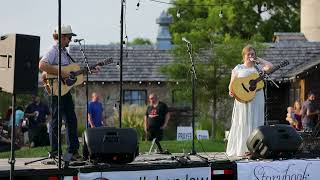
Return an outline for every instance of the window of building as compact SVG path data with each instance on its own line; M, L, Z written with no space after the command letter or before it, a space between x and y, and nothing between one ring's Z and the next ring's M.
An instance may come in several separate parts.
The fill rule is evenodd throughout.
M123 93L124 91L123 102L125 104L132 104L145 105L147 102L147 91L145 90L124 90Z
M296 100L300 101L300 94L301 92L299 84L293 84L290 89L289 100L289 106L292 106Z

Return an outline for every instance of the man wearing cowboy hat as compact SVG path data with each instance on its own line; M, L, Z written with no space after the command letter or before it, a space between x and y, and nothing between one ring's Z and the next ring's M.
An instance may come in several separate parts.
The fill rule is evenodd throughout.
M67 129L68 146L67 149L68 153L73 154L73 159L79 159L80 157L78 153L79 143L77 133L77 118L75 112L74 103L70 91L61 97L61 103L60 110L64 116ZM39 63L39 69L53 75L58 75L58 69L56 65L58 65L59 47L59 41L58 28L56 28L53 33L53 38L55 42L49 50L42 58ZM51 153L52 156L56 156L58 153L58 142L57 138L58 132L58 97L53 95L52 100L52 120L50 125ZM66 47L68 47L71 41L73 36L77 36L73 32L70 25L61 25L61 66L68 65L74 62L74 61L68 53ZM69 76L69 73L61 71L61 75L63 78Z

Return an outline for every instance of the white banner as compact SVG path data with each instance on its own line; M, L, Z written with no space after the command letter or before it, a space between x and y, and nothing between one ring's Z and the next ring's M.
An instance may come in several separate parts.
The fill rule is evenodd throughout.
M209 139L209 134L208 130L197 130L196 132L197 138L198 140L205 139Z
M78 180L93 180L97 179L102 180L102 179L111 180L162 180L210 180L211 178L211 168L209 167L201 167L197 168L190 168L172 169L154 170L132 171L127 171L105 172L83 173L78 173Z
M237 162L237 168L238 180L320 180L320 160L284 160L282 161L273 161L269 162L265 161L253 162L242 162L244 161Z
M191 140L192 138L192 127L187 126L183 127L185 126L178 126L177 129L177 139L178 141Z

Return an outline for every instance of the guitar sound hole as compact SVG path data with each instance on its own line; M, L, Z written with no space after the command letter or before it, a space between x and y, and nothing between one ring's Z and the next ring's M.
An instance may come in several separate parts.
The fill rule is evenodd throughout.
M250 87L249 85L249 90L252 91L256 90L256 82L253 80L252 79L249 83Z
M77 79L75 76L73 79L69 78L66 80L66 84L69 86L72 86L77 80Z

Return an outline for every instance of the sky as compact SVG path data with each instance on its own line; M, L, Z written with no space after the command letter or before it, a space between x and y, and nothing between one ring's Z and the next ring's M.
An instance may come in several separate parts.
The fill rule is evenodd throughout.
M120 26L121 0L62 0L62 24L70 24L74 32L79 36L75 37L85 39L86 44L107 44L120 41ZM1 0L0 5L0 35L15 33L40 36L40 55L43 55L53 42L52 35L53 30L57 27L58 21L58 0ZM147 38L155 43L158 30L158 24L156 24L156 18L158 18L163 10L167 10L170 6L166 4L157 3L149 0L140 0L139 7L136 6L139 0L126 0L125 27L129 42L135 38Z

